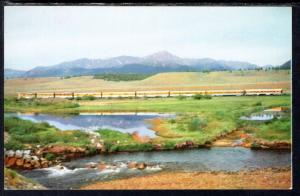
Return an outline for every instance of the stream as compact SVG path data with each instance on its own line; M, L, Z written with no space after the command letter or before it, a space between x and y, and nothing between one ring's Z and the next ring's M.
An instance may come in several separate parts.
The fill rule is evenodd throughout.
M50 189L75 189L87 184L99 181L103 181L144 175L164 171L178 171L182 172L201 171L237 171L245 169L251 169L273 167L282 167L291 166L291 152L287 150L282 151L278 150L253 150L241 147L214 147L209 149L198 149L170 151L143 152L125 153L120 153L105 155L98 155L78 159L63 163L63 167L59 166L28 171L24 170L19 172L25 176L33 179ZM35 114L8 113L4 115L13 115L18 117L36 122L46 122L62 130L72 130L93 131L101 128L109 128L123 132L130 133L136 131L143 136L155 137L155 133L146 121L147 119L160 118L173 118L174 114L147 113L121 114L115 114L111 113L103 114L85 114L69 116L63 116L44 114L33 115ZM144 162L149 166L143 170L127 168L127 164L132 161L140 162ZM86 168L87 164L96 163L103 162L111 167L101 171L96 168Z
M63 169L57 166L43 169L38 169L30 171L20 171L24 176L32 178L48 188L53 189L73 189L93 182L110 180L144 175L164 171L179 171L183 172L200 171L238 171L244 169L249 169L273 167L283 167L291 165L291 155L290 151L257 151L240 147L215 147L210 149L199 149L176 151L143 152L127 153L122 153L107 155L99 155L78 159L68 162L63 163ZM109 165L115 165L115 167L101 171L96 168L94 169L86 168L87 163L98 163L102 161ZM127 163L133 161L144 162L149 165L145 170L127 169Z

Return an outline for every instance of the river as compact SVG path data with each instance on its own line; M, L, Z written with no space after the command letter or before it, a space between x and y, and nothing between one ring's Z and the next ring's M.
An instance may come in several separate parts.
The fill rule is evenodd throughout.
M267 150L258 151L240 147L214 147L209 149L200 149L173 151L140 152L130 153L121 153L106 155L98 155L91 157L82 158L63 163L63 167L58 166L30 171L19 171L26 177L32 178L48 188L53 189L75 189L81 186L98 181L103 181L134 176L146 175L152 173L164 171L180 171L184 172L199 171L237 171L245 169L249 169L273 167L280 167L291 166L291 151ZM23 119L31 120L37 122L47 122L62 130L79 129L85 131L92 131L101 128L110 128L124 132L132 133L134 131L139 131L140 135L146 135L151 137L155 137L154 132L146 121L147 119L158 118L170 118L175 115L169 114L149 113L131 114L102 114L96 115L90 114L86 114L70 116L59 116L44 114L34 115L20 114L5 114L8 115L15 115ZM144 162L150 166L143 170L133 169L128 169L126 164L132 161ZM87 168L87 164L100 162L102 161L113 167L101 171L97 169Z
M198 171L238 171L244 169L249 169L273 167L283 167L291 165L291 156L290 151L257 151L239 147L216 147L209 149L198 149L178 151L141 152L131 153L122 153L107 155L98 155L91 157L83 158L64 163L63 170L58 167L54 167L29 171L21 171L21 173L27 177L34 179L43 185L51 189L70 189L79 188L80 186L99 181L103 181L128 177L146 175L152 173L164 171L181 171L185 172ZM108 169L101 171L97 169L89 169L85 167L89 163L97 163L103 161L109 165L115 165L115 168ZM126 163L131 161L139 161L147 163L150 166L144 170L132 169L128 169Z

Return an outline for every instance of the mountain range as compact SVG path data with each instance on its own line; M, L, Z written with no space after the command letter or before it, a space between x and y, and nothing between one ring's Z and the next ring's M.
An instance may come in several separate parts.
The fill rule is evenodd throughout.
M218 60L207 58L182 58L174 55L166 51L161 51L144 57L122 56L104 59L93 59L83 58L72 61L64 62L55 65L47 66L39 66L27 71L23 71L8 69L3 70L6 78L27 77L47 77L58 76L91 75L105 73L153 73L183 71L209 71L232 70L236 70L243 69L241 70L255 69L259 66L247 62Z

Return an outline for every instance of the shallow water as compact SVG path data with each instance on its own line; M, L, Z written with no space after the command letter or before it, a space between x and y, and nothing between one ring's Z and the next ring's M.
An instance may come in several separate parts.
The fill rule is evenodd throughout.
M251 115L250 117L246 117L244 116L239 119L243 120L258 121L266 121L274 119L274 115L272 114L262 114L258 115Z
M61 170L57 167L27 171L22 171L22 174L28 177L33 178L48 188L57 189L68 189L77 188L80 186L97 181L102 181L127 177L144 175L161 171L236 171L244 169L290 166L291 164L291 156L290 151L256 151L240 147L216 147L209 149L199 149L179 151L142 152L130 153L122 153L107 155L98 155L91 157L83 158L64 163L65 167ZM114 163L115 167L101 171L97 169L89 169L85 168L88 163L100 163L98 162L103 161L110 165ZM131 161L144 162L152 166L144 170L128 169L126 164Z
M9 115L14 115L21 118L21 119L30 120L34 122L47 122L51 125L55 126L61 130L74 130L93 131L101 129L110 129L115 130L126 133L132 133L136 131L142 136L155 137L155 132L151 129L151 125L146 122L146 120L156 118L170 118L174 116L173 114L149 113L112 113L99 113L101 114L84 113L80 115L61 116L46 114L30 114L16 113L6 114Z

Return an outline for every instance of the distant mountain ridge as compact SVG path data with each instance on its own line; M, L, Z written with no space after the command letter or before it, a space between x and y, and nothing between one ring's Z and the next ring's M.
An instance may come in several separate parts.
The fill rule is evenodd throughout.
M27 72L25 71L18 70L12 69L5 69L4 72L5 77L8 78L15 78L20 77L25 73Z
M177 71L217 71L224 70L255 69L259 66L247 62L218 60L207 58L182 58L174 55L166 51L161 51L144 57L120 56L104 59L93 59L83 58L72 61L64 62L55 65L47 66L39 66L25 72L21 72L5 69L5 77L45 77L58 76L85 75L91 75L105 73L155 73Z

